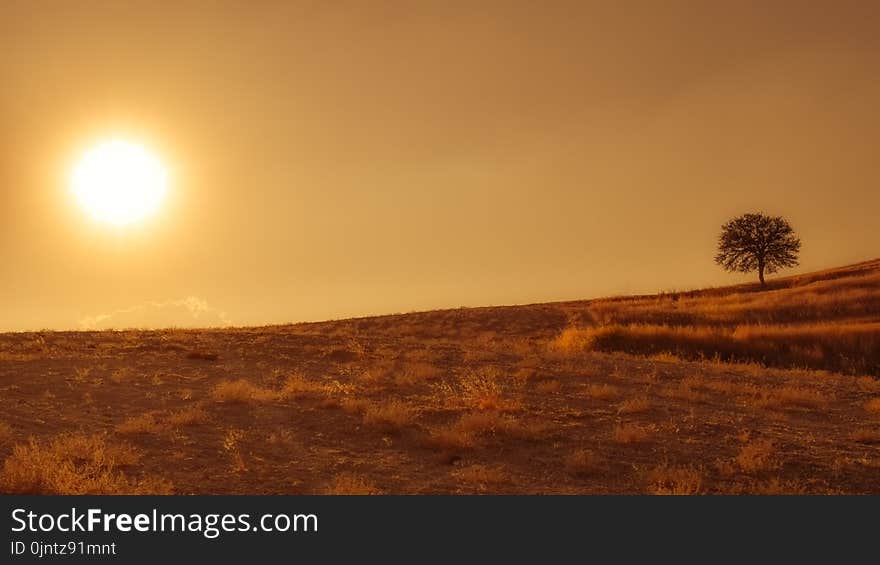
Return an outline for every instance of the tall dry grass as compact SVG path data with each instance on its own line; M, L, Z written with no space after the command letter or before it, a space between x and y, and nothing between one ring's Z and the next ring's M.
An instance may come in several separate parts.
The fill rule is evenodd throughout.
M848 373L880 374L880 322L843 324L832 323L801 325L741 325L731 329L711 326L678 326L642 324L601 326L588 331L587 348L601 351L619 351L647 355L670 353L682 358L693 359L716 359L729 362L755 362L770 366L822 369Z
M573 323L549 343L550 353L573 354L588 350L618 351L647 355L672 355L682 358L758 363L770 366L823 369L846 373L880 375L880 263L870 263L863 266L784 279L768 284L769 289L746 286L650 296L608 299L591 302L587 309L571 316Z
M669 293L647 297L611 299L595 301L590 305L588 321L598 325L643 323L656 325L725 326L740 324L788 324L821 323L835 320L876 319L880 316L880 271L867 274L816 281L793 281L790 286L757 292L753 289L722 289L684 293Z
M172 490L171 484L161 478L149 477L137 479L126 476L124 470L136 464L141 458L141 454L134 448L126 444L107 442L103 435L65 434L46 441L38 441L32 438L26 443L15 445L11 455L6 459L0 472L0 492L15 494L49 495L118 494L170 494Z

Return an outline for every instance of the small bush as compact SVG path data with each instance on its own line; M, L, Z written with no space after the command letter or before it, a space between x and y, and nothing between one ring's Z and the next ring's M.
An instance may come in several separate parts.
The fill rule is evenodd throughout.
M136 416L130 417L119 424L115 428L118 433L125 434L154 434L162 432L165 428L158 422L154 413L146 413Z
M375 405L368 405L364 411L363 420L366 425L374 426L386 431L396 431L406 426L411 423L413 416L413 409L406 404L397 400L393 400L383 404Z
M623 444L640 443L646 441L650 435L648 430L644 427L633 423L624 423L616 426L613 431L612 438L615 442Z
M701 473L692 467L670 466L664 464L653 469L647 475L648 493L658 495L693 495L701 493L703 484Z
M573 327L568 327L561 332L559 336L552 340L548 346L549 352L564 355L569 355L578 353L589 350L592 346L593 338L593 332L588 329Z
M168 424L174 426L189 426L199 424L205 422L207 418L207 414L202 406L190 406L170 414L164 419Z
M880 397L869 400L865 404L865 410L871 413L880 413Z
M620 403L618 407L618 414L630 414L646 412L650 409L651 405L650 401L645 395L633 398L627 399Z
M383 493L378 488L361 477L350 473L344 473L336 476L334 480L329 484L322 494L333 495L378 495Z
M756 472L769 469L774 468L775 464L772 458L774 451L774 446L772 442L768 440L757 440L744 445L735 459L738 466L745 472Z
M103 436L88 436L81 434L64 434L44 443L31 438L27 443L14 446L12 454L7 458L0 473L0 491L12 494L63 495L108 494L171 494L171 484L164 480L155 478L133 479L127 477L121 469L133 465L139 461L140 455L133 447L123 444L108 444Z
M290 375L286 378L283 387L281 391L280 396L284 398L298 398L310 395L323 393L325 389L321 384L311 381L301 374L297 372Z
M617 398L619 395L619 389L613 386L606 384L591 384L586 389L586 395L591 398L599 400L609 400Z
M815 408L820 408L827 404L828 399L819 391L803 387L788 386L784 386L777 389L768 391L762 391L760 395L755 402L756 406L760 407L779 408L792 407Z
M403 370L395 376L395 383L399 386L411 386L438 378L443 374L442 370L428 363L415 363L403 369Z
M0 422L0 446L4 445L11 441L13 437L13 432L11 426L4 422Z
M538 382L535 388L536 392L543 394L552 394L560 391L561 387L561 383L557 380L545 380Z
M225 380L218 383L211 391L211 397L217 402L234 404L238 403L240 404L276 400L281 396L279 392L257 386L244 379L240 379L232 381Z
M466 374L461 383L463 391L462 395L467 403L482 410L491 409L496 409L503 403L502 398L502 392L499 375L495 369L491 368L488 368L476 371L472 371Z
M482 492L492 489L494 492L498 486L510 480L507 475L501 468L488 466L480 464L475 464L464 467L452 472L453 475L467 484Z
M461 428L457 426L447 428L441 428L432 430L424 440L424 445L429 448L441 450L457 450L472 447L475 443L475 436L473 432Z

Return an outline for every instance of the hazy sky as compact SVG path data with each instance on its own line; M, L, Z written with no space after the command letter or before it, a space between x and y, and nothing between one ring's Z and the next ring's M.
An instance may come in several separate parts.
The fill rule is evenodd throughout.
M712 261L719 227L728 217L754 209L787 216L803 238L802 272L880 256L878 138L880 134L880 3L871 1L601 1L553 2L406 1L220 2L44 2L3 0L0 10L0 329L77 328L81 322L110 325L262 324L449 307L536 302L724 284L744 279L722 272ZM94 222L75 205L67 184L76 157L96 142L116 135L150 146L170 170L170 193L160 213L141 224L118 229Z

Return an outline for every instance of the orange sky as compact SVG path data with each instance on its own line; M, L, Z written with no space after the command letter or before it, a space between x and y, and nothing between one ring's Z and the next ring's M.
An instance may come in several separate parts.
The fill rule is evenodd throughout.
M801 272L880 256L877 144L880 131L880 3L861 1L520 2L374 1L187 2L65 2L5 1L0 19L0 281L2 329L74 328L86 325L248 325L449 307L547 301L722 284L745 279L722 272L712 261L719 226L731 216L754 209L787 216L804 240ZM111 136L128 137L150 146L166 163L171 179L169 196L158 216L122 230L95 223L73 204L66 181L76 157L90 145Z

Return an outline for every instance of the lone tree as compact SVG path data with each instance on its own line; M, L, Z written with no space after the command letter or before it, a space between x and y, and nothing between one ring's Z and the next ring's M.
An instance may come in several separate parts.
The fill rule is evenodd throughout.
M715 261L727 271L748 273L757 270L761 285L765 284L764 273L773 273L781 268L798 266L798 254L801 244L800 239L796 237L790 224L782 217L773 217L758 213L749 213L729 221L723 225Z

